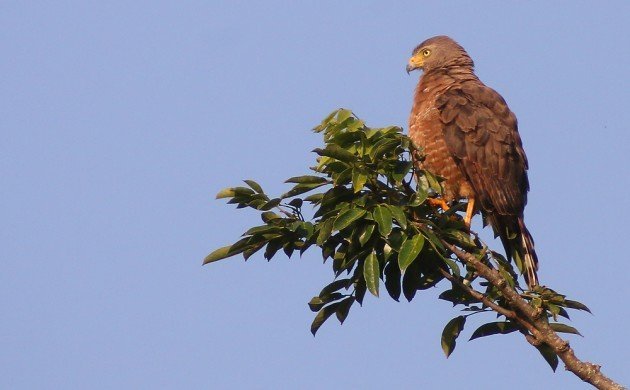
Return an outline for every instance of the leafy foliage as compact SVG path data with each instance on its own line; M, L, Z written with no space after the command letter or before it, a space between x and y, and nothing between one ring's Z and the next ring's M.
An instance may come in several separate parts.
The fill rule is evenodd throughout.
M569 318L566 308L590 311L583 304L570 300L548 288L538 287L532 291L522 291L513 265L480 241L475 233L469 231L457 213L466 204L455 204L446 213L431 206L426 200L441 194L441 179L430 172L414 168L411 155L422 158L421 151L416 149L400 127L370 128L348 110L342 109L329 114L313 131L323 134L324 147L313 150L319 156L311 174L289 178L286 182L294 186L280 197L270 198L254 180L245 180L246 187L232 187L220 191L216 198L225 198L238 208L253 208L261 213L262 224L249 229L233 244L216 250L205 258L204 264L240 254L246 259L264 248L264 256L268 261L281 250L290 258L296 251L301 254L312 247L320 248L323 259L331 264L336 279L328 284L309 303L310 309L317 313L311 327L313 335L334 314L340 323L344 323L354 302L362 304L367 291L378 298L383 286L390 297L398 301L401 294L410 302L418 292L435 286L446 278L448 288L438 297L463 308L465 313L448 322L442 334L441 342L446 356L451 354L468 316L492 311L461 286L476 286L488 300L501 307L507 306L499 288L480 280L474 269L452 254L445 244L454 245L473 255L480 261L499 272L502 278L545 317L556 322L558 316ZM470 339L525 330L508 318L500 315L499 321L490 322L478 328ZM542 345L539 349L553 369L559 360L552 349ZM576 329L564 324L552 323L556 331L580 334ZM307 220L303 211L305 204L313 207L313 216Z

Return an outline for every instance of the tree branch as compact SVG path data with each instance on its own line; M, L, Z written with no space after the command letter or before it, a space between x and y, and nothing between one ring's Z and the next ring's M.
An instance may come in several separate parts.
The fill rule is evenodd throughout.
M460 249L446 241L442 240L443 244L462 261L471 266L485 279L498 289L503 295L507 304L512 310L508 310L496 304L479 292L466 285L446 271L444 276L455 283L470 295L495 311L515 321L531 333L525 335L527 341L534 346L544 343L553 349L553 350L564 363L567 370L572 372L581 379L599 389L623 389L625 388L602 373L599 365L582 361L577 357L567 341L561 338L550 326L546 317L540 316L540 312L533 307L514 290L509 285L499 272L480 261L473 255Z
M499 305L487 297L482 293L474 289L470 286L464 283L456 277L440 267L440 271L445 278L454 283L472 297L489 308L498 313L513 321L519 325L523 331L528 331L533 334L537 332L536 328L524 318L518 315L512 310L507 309Z

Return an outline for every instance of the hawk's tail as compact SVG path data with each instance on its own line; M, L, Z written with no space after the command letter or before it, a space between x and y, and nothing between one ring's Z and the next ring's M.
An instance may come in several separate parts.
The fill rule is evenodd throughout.
M520 234L519 233L521 242L519 254L521 257L523 263L522 265L523 269L521 270L530 289L532 289L539 284L537 275L538 263L538 259L534 247L534 241L531 235L525 225L522 217L518 217L518 223Z
M513 216L503 216L494 214L489 216L489 220L495 231L495 234L499 236L506 251L507 257L513 259L523 275L529 288L532 289L539 284L537 275L538 261L534 246L534 240L526 227L522 216L516 218Z

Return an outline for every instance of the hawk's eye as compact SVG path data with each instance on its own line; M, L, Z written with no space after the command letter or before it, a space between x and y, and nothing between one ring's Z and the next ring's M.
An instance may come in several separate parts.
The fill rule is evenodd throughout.
M432 52L428 49L426 49L422 51L422 55L425 57L428 57L431 53Z

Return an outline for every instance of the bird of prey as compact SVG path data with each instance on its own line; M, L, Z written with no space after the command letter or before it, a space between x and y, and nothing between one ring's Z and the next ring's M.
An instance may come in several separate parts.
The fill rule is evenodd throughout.
M474 213L480 211L493 228L495 235L500 237L508 257L514 259L523 274L530 289L538 285L537 270L538 263L533 239L524 223L524 213L529 187L527 175L528 163L517 128L517 120L501 95L481 82L474 72L474 63L463 47L447 36L436 36L423 42L414 49L406 69L408 73L419 68L423 73L416 88L409 123L409 135L415 145L423 151L424 159L415 161L416 166L444 177L442 199L433 199L432 203L448 209L448 204L459 199L467 199L468 203L464 221L468 227Z

